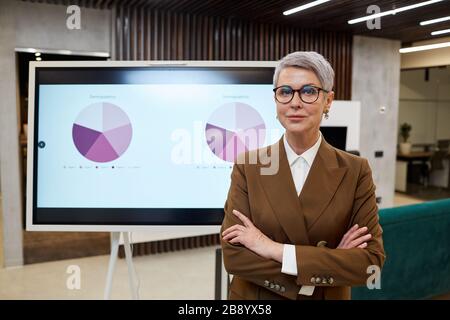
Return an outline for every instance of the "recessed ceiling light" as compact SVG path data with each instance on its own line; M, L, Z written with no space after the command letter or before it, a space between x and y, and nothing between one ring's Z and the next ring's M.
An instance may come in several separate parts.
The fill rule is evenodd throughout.
M43 59L40 57L36 57L36 61L41 61Z
M384 16L390 15L394 15L400 12L410 10L428 5L444 1L442 0L431 0L429 1L421 2L419 3L403 7L375 14L355 19L350 20L349 19L348 24L353 24L365 21L370 20Z
M420 26L421 24L422 26L432 24L446 21L450 20L450 16L446 16L448 17L443 17L430 20L428 20L420 22Z
M299 12L318 5L331 1L329 0L318 0L299 6L289 10L283 12L283 15L288 15Z
M35 55L37 57L41 56L41 53L40 52L36 52Z
M431 35L438 35L448 33L450 33L450 29L446 29L442 30L436 31L431 32Z
M441 43L427 45L419 46L404 48L402 48L398 51L401 53L407 53L420 51L436 49L441 48L450 47L450 42L445 42Z

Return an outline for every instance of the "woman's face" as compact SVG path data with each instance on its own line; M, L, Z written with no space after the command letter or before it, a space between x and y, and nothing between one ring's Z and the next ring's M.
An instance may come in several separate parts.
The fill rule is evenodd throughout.
M324 110L329 109L335 95L331 91L327 94L320 89L318 100L309 104L302 101L299 96L298 92L295 93L293 98L289 103L283 104L279 102L275 99L277 110L278 119L285 129L290 132L295 134L308 132L311 130L319 130L320 125ZM276 87L286 85L292 87L295 91L306 85L311 85L322 88L321 83L313 71L295 67L288 67L281 70Z

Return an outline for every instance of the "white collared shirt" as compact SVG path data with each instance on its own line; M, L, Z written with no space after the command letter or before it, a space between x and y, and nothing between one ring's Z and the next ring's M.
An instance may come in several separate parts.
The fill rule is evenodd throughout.
M314 145L300 155L299 155L292 149L287 140L286 135L283 136L284 147L285 147L287 158L295 186L298 195L300 195L309 172L316 156L322 140L322 135L319 130L319 137ZM296 276L298 275L295 245L288 244L284 244L283 249L282 273ZM299 294L307 295L309 296L313 294L315 286L304 286L300 290Z
M322 139L322 135L319 130L319 137L314 145L300 155L296 154L296 152L292 149L287 140L286 135L283 135L283 140L289 165L291 170L292 175L298 196L300 194L307 176L313 163L321 143Z

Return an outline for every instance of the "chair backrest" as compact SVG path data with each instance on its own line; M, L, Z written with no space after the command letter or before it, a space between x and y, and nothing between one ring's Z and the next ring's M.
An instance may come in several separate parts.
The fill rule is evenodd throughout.
M445 139L447 140L438 140L438 149L440 150L444 150L448 151L449 149L450 143L450 139Z
M430 159L431 169L431 171L444 169L444 165L443 161L446 157L448 154L448 150L439 150L434 152Z
M412 205L380 209L379 211L380 223L383 229L383 238L386 255L386 261L381 276L381 288L370 290L365 286L352 288L352 299L425 299L450 292L450 274L449 270L450 260L450 208L450 199L444 199Z

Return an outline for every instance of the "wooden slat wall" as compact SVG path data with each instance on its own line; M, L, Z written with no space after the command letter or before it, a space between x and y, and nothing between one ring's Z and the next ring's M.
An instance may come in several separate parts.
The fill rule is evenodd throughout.
M220 245L220 241L219 234L210 234L212 235L207 235L183 238L172 239L148 242L146 243L134 243L133 248L132 255L135 256L147 255L161 253L184 250L208 246L216 246ZM118 256L121 258L125 258L125 250L122 244L119 248L119 252Z
M350 100L351 94L352 34L319 31L296 28L290 26L243 21L231 18L202 16L186 13L179 13L134 6L125 6L119 5L113 10L114 28L114 42L113 59L120 60L253 60L258 61L277 60L290 52L301 50L310 50L317 51L325 56L331 63L336 72L335 87L336 99L343 100Z

